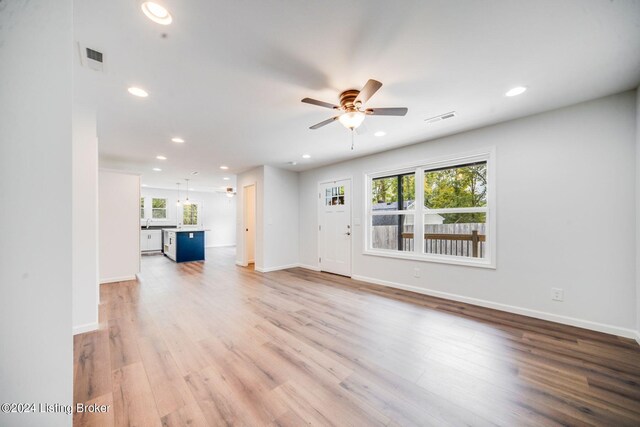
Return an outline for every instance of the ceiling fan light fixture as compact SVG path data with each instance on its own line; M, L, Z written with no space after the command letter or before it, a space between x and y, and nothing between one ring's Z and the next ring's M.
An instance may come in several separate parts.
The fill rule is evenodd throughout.
M340 115L338 119L343 126L349 129L355 129L359 127L362 123L365 117L365 113L358 111L353 111L349 112L346 112Z

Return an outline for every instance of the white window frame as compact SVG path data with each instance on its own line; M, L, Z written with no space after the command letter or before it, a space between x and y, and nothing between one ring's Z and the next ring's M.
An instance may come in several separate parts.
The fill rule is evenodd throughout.
M391 169L373 171L364 174L365 190L365 198L364 203L365 209L363 221L365 227L363 247L363 254L368 255L449 264L462 265L496 269L496 223L495 146L486 149L416 162ZM372 235L373 231L372 220L373 216L371 195L373 178L415 172L415 209L411 211L384 211L377 215L388 215L409 214L414 215L414 236L421 236L420 241L415 240L413 251L403 251L372 248ZM424 207L424 170L460 166L465 164L486 161L487 165L487 206L482 208L456 208L429 210ZM485 248L486 252L484 258L475 258L449 255L433 254L424 253L424 217L426 213L459 213L464 212L485 212L487 216L486 223L486 230L487 242Z
M156 220L160 221L169 219L168 218L168 210L169 202L167 198L161 197L150 197L151 201L150 205L151 213L150 217L152 220ZM165 207L163 208L154 208L153 205L153 201L155 200L164 200L165 202ZM160 218L154 218L153 213L154 209L163 209L164 211L164 217Z

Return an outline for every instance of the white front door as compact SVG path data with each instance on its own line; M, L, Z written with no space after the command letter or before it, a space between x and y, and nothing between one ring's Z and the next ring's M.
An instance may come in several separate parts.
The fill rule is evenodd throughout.
M323 183L319 186L319 260L320 270L347 276L351 276L351 240L352 236L351 217L351 179L342 180Z

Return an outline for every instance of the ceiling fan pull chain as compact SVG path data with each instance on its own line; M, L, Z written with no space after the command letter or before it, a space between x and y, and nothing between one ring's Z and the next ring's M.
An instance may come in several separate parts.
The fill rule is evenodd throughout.
M354 148L354 130L352 127L351 132L351 149L353 152Z

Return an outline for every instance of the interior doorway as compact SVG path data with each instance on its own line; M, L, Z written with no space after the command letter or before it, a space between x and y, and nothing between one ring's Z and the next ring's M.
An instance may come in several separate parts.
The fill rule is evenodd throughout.
M243 187L244 201L243 199L244 210L243 208L244 216L244 259L246 264L255 264L255 252L256 230L256 187L254 183Z
M351 179L346 179L319 183L319 225L318 229L319 253L320 270L351 277L351 241L352 237L351 216Z

